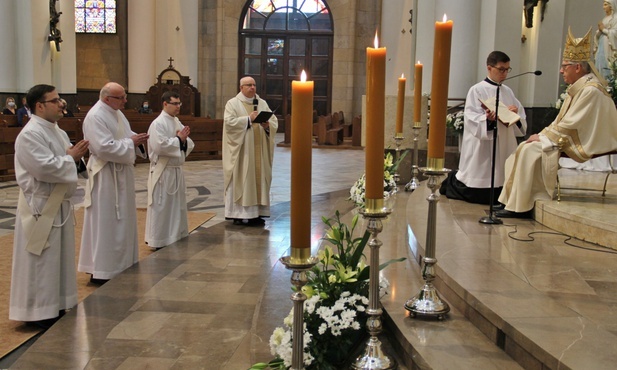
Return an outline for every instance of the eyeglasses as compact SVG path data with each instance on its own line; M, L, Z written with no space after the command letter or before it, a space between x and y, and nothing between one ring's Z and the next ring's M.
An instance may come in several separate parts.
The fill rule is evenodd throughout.
M560 69L563 69L561 70L568 68L566 67L571 66L575 64L576 63L566 63L562 64Z
M182 106L182 102L168 102L166 103L172 105L176 106L180 106L178 107Z
M43 101L41 101L39 102L44 104L47 103L52 103L56 104L61 103L61 98L55 98L54 99Z
M107 97L120 100L125 100L127 96L125 95L121 96L107 96Z
M512 71L512 68L511 67L505 68L498 68L494 66L491 66L491 67L496 69L501 73L506 73L506 72L508 73Z
M256 87L256 84L244 84L241 86L252 87Z

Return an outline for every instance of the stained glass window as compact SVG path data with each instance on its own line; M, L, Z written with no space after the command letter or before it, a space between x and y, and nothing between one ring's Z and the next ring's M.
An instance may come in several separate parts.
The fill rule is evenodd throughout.
M320 30L332 31L332 23L328 8L322 0L253 0L248 9L243 25L243 29L276 30L293 30L297 31Z
M80 33L116 33L116 0L75 0L75 32Z

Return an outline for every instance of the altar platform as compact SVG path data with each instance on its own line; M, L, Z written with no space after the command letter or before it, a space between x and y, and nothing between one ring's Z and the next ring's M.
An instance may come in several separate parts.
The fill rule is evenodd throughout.
M407 261L391 265L383 272L392 285L383 299L386 349L399 361L399 369L613 369L617 359L617 258L616 243L617 179L610 179L607 198L579 196L539 204L533 220L504 220L504 226L478 224L478 219L486 214L487 207L441 198L437 205L437 288L452 310L444 319L410 318L403 303L419 292L423 283L419 261L424 252L428 208L426 184L412 193L398 192L381 235L381 260L405 256ZM219 161L193 162L186 164L190 211L216 211L218 216L183 240L153 254L98 289L42 335L0 361L0 368L25 369L247 369L252 363L271 360L268 343L271 332L291 310L289 272L277 260L289 252L289 148L276 148L272 195L272 216L263 227L242 227L222 220L222 174ZM349 186L362 174L364 158L357 151L313 150L312 233L315 253L324 230L320 216L332 216L337 209L350 221L355 211L347 199ZM568 219L575 225L609 225L593 230L610 242L607 248L555 234L554 228ZM145 203L146 166L137 165L137 204ZM2 188L12 200L11 183ZM553 225L542 225L550 211ZM336 154L336 163L328 158Z

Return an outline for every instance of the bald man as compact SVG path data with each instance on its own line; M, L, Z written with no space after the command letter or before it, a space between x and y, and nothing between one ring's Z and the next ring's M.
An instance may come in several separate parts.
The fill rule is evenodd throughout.
M278 122L274 114L265 122L254 122L259 112L264 111L271 111L267 103L256 94L256 81L251 77L243 77L240 81L240 92L226 103L224 118L222 158L223 158L225 207L225 217L237 225L261 226L265 224L264 217L270 217L270 189L272 178L272 168L274 149L274 136L277 130Z
M134 165L137 155L145 158L146 154L143 145L148 139L148 134L142 133L138 134L132 131L129 122L121 111L127 100L126 92L122 86L110 81L101 90L98 102L90 109L83 122L83 132L90 144L90 155L87 166L89 176L85 191L85 212L78 271L91 274L91 282L100 284L105 282L132 265L138 261L138 247L137 224L134 179Z

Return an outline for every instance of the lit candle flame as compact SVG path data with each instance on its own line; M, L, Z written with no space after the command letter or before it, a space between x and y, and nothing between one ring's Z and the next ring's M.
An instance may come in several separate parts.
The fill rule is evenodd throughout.
M421 64L421 63L418 59L417 64Z
M404 78L404 73L402 73L401 76L401 78Z
M377 30L376 32L374 42L375 49L379 48L378 47L378 43Z
M306 73L303 69L302 71L301 76L301 82L306 82L307 76L306 77Z
M444 12L443 20L444 24L447 20L447 17L445 13Z

